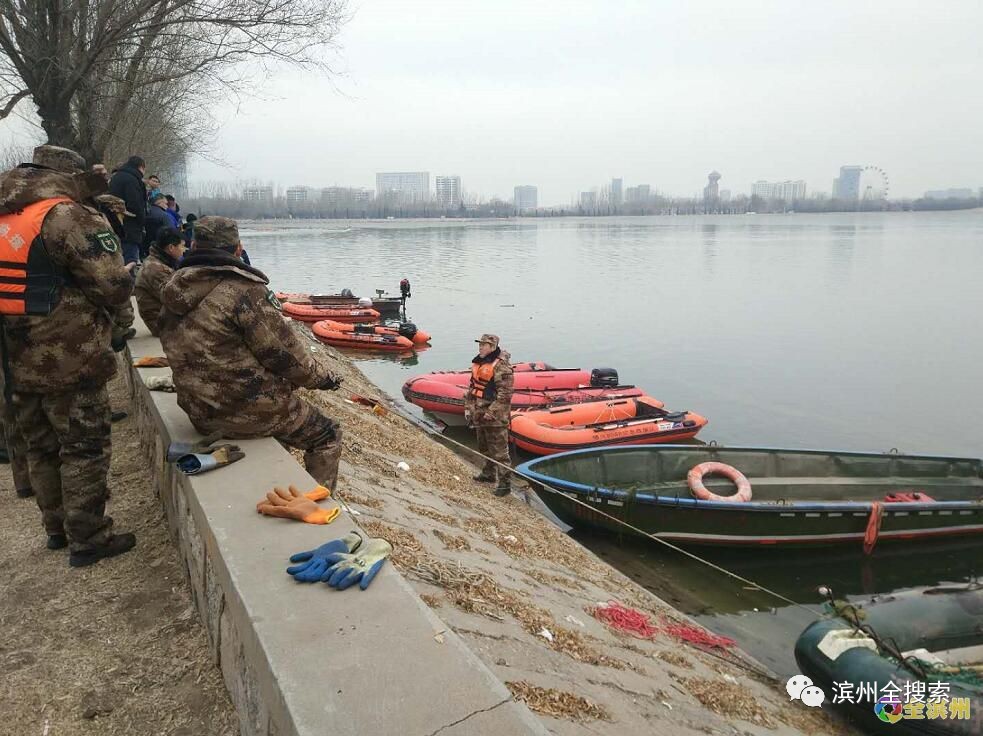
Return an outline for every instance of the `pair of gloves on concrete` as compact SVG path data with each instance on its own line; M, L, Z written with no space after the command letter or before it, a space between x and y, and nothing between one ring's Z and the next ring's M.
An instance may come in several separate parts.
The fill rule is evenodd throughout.
M325 582L331 587L342 590L358 583L361 590L366 590L394 549L389 542L380 538L364 537L356 531L331 541L315 549L291 555L290 562L298 563L285 569L296 581L306 583Z

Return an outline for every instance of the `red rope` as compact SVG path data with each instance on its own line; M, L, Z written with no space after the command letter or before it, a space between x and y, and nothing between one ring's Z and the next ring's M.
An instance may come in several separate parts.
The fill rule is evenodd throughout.
M609 603L595 607L591 612L593 616L606 625L619 631L633 635L639 638L652 638L659 633L659 629L651 624L648 615L635 609L625 607L615 601L610 601Z
M879 535L883 513L883 506L880 501L873 502L864 537L864 545L863 547L865 555L870 555L876 545Z
M618 631L649 640L662 633L685 642L708 649L733 647L737 643L729 638L716 635L701 627L685 623L667 622L658 627L652 624L648 615L643 612L624 606L614 600L606 604L597 606L589 611L592 615L606 625Z
M709 649L716 648L727 648L735 646L736 642L732 639L714 634L700 627L683 623L674 623L663 626L663 631L673 637L689 643Z

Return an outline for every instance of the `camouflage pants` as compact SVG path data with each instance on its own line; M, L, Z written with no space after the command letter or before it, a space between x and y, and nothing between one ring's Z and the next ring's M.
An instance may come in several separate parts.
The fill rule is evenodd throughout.
M12 407L8 402L5 408L3 418L3 431L0 438L5 444L10 463L15 490L23 490L32 488L28 465L26 442L18 427Z
M111 408L107 389L104 384L101 388L49 394L13 393L12 402L18 426L26 441L30 473L45 530L49 534L67 534L72 551L83 551L107 541L112 529L112 519L104 515L108 496L107 478L111 459Z
M313 405L295 395L290 398L288 408L272 421L265 417L257 416L251 424L255 429L247 430L238 421L235 426L223 425L221 421L209 422L207 426L195 427L203 434L220 432L229 439L250 439L272 436L285 445L304 450L307 470L317 482L334 491L342 449L342 432L338 424Z
M476 426L477 444L480 453L490 459L486 460L483 470L484 474L494 476L500 481L505 479L509 474L491 461L494 460L507 466L511 466L511 460L509 452L509 431L507 426L495 426Z

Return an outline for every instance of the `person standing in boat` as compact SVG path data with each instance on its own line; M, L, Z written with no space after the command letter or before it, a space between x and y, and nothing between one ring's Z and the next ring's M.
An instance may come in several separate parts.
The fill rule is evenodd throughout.
M476 429L478 450L487 458L484 467L474 479L480 482L492 482L498 480L494 495L504 497L511 493L511 472L493 462L511 466L508 438L511 404L513 393L513 371L509 353L501 349L498 335L484 334L477 340L479 352L472 361L472 374L468 391L465 400L465 415L469 425Z

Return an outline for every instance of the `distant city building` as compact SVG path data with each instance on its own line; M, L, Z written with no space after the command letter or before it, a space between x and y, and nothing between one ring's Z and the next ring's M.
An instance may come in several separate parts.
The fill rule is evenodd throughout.
M287 188L286 193L286 199L288 204L296 204L306 202L312 199L312 191L309 187L303 186L296 186Z
M718 204L720 199L719 194L719 181L721 177L720 173L715 170L708 175L708 185L703 189L704 203L707 208L711 208Z
M242 189L242 199L246 201L265 201L272 200L273 196L273 188L270 184L266 186L255 186Z
M944 190L934 190L926 191L924 195L924 199L937 200L943 200L952 198L957 199L970 199L974 197L972 189L968 188L951 188Z
M623 178L613 178L611 182L611 202L613 205L618 206L622 204L624 200L623 187Z
M752 196L764 199L772 199L774 196L774 184L764 180L759 180L752 185Z
M730 202L732 195L731 190L727 189L722 189L719 194L721 202Z
M770 182L763 180L759 180L752 185L752 196L756 196L767 200L774 199L783 200L787 202L804 199L806 195L806 185L805 181L801 180L777 182Z
M639 203L646 202L650 196L650 185L645 184L632 187L628 187L626 191L626 202L631 203Z
M372 190L359 188L341 187L330 187L321 189L321 203L331 206L358 204L367 202L371 200L374 194Z
M538 190L536 186L528 185L522 185L514 187L514 206L516 211L520 213L531 211L535 211L538 207Z
M775 182L775 198L784 200L787 202L804 199L806 195L806 182L802 180Z
M588 192L581 192L579 202L581 207L587 209L592 209L596 207L597 203L597 192L590 191Z
M380 197L390 194L395 194L400 201L413 202L421 202L429 199L430 191L430 177L429 172L388 172L376 174L376 191Z
M863 166L841 166L840 171L840 176L833 181L833 198L837 199L855 201L859 199L860 193L860 181L863 170Z
M462 201L461 180L460 176L435 176L435 194L438 205L446 209L458 208Z

